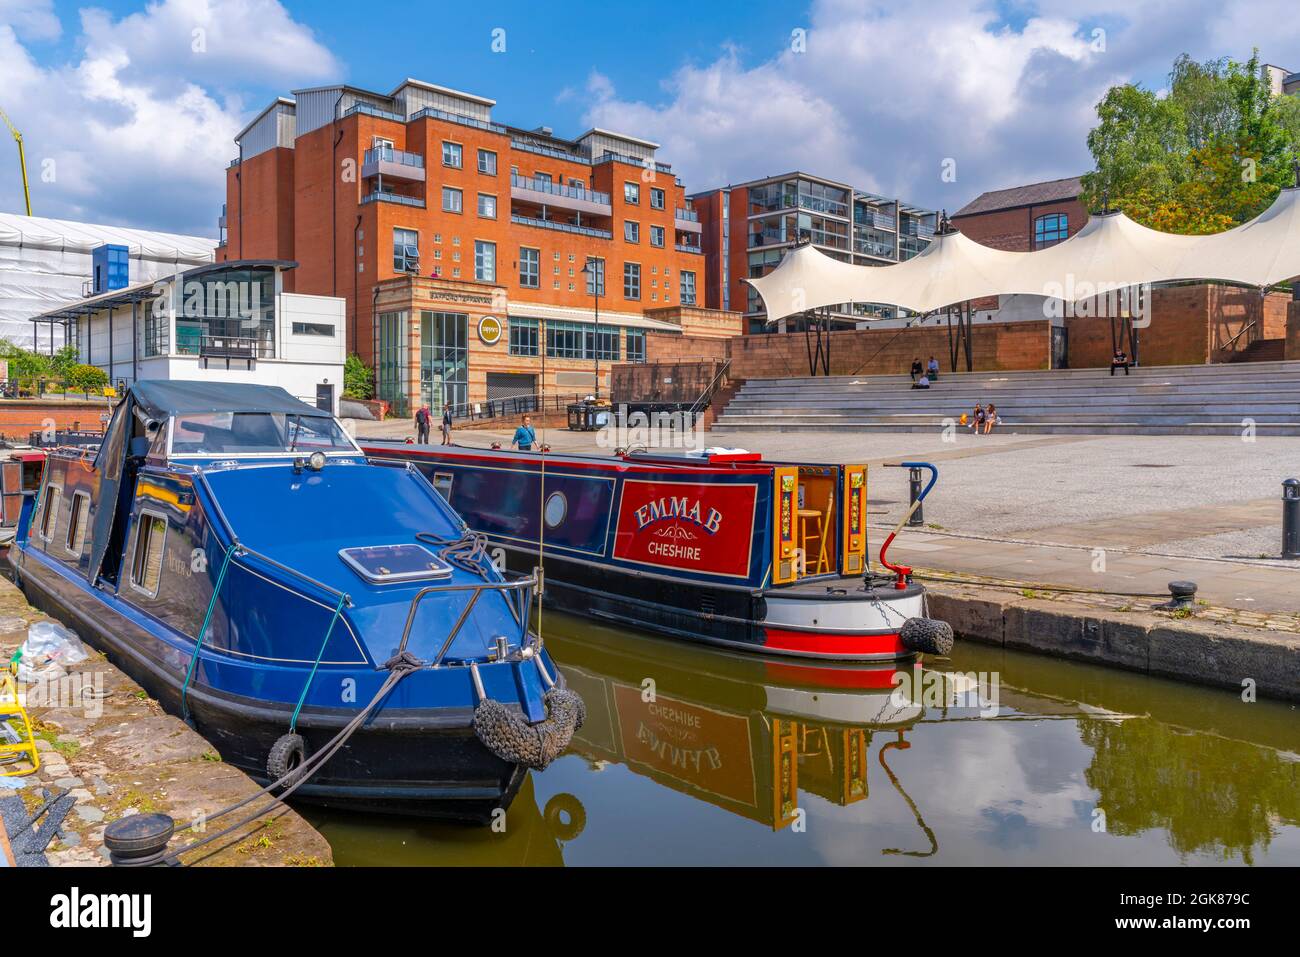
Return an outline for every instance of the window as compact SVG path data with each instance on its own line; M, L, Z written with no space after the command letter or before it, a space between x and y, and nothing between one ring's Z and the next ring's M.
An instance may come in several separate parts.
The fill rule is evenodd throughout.
M494 219L496 218L496 197L493 195L480 193L478 196L478 213L479 217Z
M475 240L475 278L480 281L495 282L496 276L495 266L496 254L496 247L495 243Z
M584 271L586 282L586 294L596 296L603 296L605 292L605 259L592 257L585 262Z
M639 184L632 182L625 182L624 187L624 199L627 204L639 205Z
M658 226L650 226L650 245L657 247L664 247L665 233L664 227Z
M615 361L619 359L619 331L616 327L602 326L597 329L591 324L557 320L546 322L547 357L554 358L589 359L598 357L603 360Z
M624 263L624 298L632 300L640 300L640 293L641 267L636 263Z
M404 273L418 273L420 268L419 259L418 232L414 230L395 228L393 232L393 268L395 272Z
M639 243L639 223L631 221L625 221L624 227L625 241L635 243Z
M460 144L444 141L442 145L442 161L444 166L458 169L463 167L463 150Z
M130 580L133 586L151 596L156 596L160 581L167 528L167 522L164 517L150 512L141 512L136 525L136 538Z
M665 208L665 193L663 189L659 188L651 188L650 193L650 205L652 209L661 210Z
M519 282L521 287L528 288L540 288L540 250L521 246L519 258Z
M680 301L681 305L696 305L696 273L684 270L680 272Z
M1034 222L1034 250L1043 249L1056 244L1068 238L1068 215L1063 213L1055 213L1037 217Z
M332 338L335 333L335 328L334 324L324 323L293 322L291 327L293 335L329 337Z
M57 525L57 516L61 503L62 489L54 485L47 488L47 495L45 503L45 509L42 518L40 537L47 542L51 541Z
M463 204L462 190L444 186L442 192L443 199L442 206L443 211L458 213L462 212Z
M497 155L495 152L483 149L479 149L477 155L477 164L478 172L490 175L496 175L497 171Z
M600 360L618 361L620 357L619 345L620 337L619 329L612 327L599 327L594 334L594 347L596 355Z
M73 494L66 544L67 550L74 555L80 556L84 547L85 535L89 511L89 495L84 492L77 492Z
M538 323L536 319L510 317L509 322L509 354L516 356L539 356Z
M645 334L643 330L627 329L626 334L626 360L630 362L645 362Z

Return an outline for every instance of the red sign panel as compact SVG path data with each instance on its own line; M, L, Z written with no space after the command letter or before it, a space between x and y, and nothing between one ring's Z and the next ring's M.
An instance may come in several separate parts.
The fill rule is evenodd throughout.
M684 571L743 578L748 576L754 529L754 513L758 487L752 484L713 484L628 479L624 482L614 546L614 558Z

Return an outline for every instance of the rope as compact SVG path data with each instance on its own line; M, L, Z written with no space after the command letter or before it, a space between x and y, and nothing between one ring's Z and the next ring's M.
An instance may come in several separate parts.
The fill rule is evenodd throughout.
M429 532L416 532L416 539L433 545L436 549L439 558L458 568L478 575L486 580L485 563L489 562L487 550L489 542L488 537L484 534L467 529L459 538L452 538Z
M208 605L205 614L186 673L181 693L181 705L182 719L188 721L189 715L187 696L203 642L206 636L213 612L231 560L238 546L233 542L226 550L222 565Z
M335 626L348 599L347 595L340 596L324 638L297 704L292 715L289 729L289 733L296 733L296 723L301 710Z
M211 821L233 812L264 796L271 797L270 803L222 830L166 854L164 860L169 863L181 863L180 856L214 841L254 821L278 805L283 805L287 798L315 774L365 722L376 707L395 685L407 675L421 667L422 663L407 652L384 663L384 667L390 673L371 701L360 711L320 750L281 777L248 797L209 816L206 820ZM272 791L295 778L292 784L278 795L271 795ZM191 824L177 829L177 832L191 828Z

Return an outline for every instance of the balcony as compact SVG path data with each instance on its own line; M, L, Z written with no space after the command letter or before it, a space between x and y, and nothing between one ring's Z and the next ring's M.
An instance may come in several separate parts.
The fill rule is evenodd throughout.
M532 153L566 161L590 165L592 161L588 157L560 149L548 147L530 141L512 138L511 143L512 148Z
M410 122L426 117L445 121L496 133L504 134L508 131L504 126L475 118L447 112L433 107L426 107L416 112L409 117Z
M702 255L703 251L701 245L682 243L676 243L674 248L679 252Z
M511 222L520 225L544 228L597 238L612 239L611 231L561 222L528 217L512 213Z
M378 147L364 151L361 177L381 176L418 182L425 182L424 159L422 155L392 148Z
M683 232L701 233L702 229L697 212L691 209L677 208L674 215L674 224L676 229Z
M613 215L610 194L573 186L566 186L542 179L511 175L511 198L544 206L551 206L588 214L603 216Z
M425 208L426 204L423 198L408 196L391 192L375 190L361 198L361 205L377 202L391 203L421 208Z

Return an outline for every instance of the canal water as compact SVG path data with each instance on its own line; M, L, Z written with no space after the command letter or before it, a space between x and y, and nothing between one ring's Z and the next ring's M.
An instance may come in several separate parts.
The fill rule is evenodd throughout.
M916 865L930 861L948 864L1300 864L1300 709L1088 665L960 643L951 660L929 662L920 669L840 667L739 656L607 628L550 612L544 617L547 645L587 705L588 719L568 752L543 773L531 773L506 815L504 831L301 809L330 841L338 865Z

